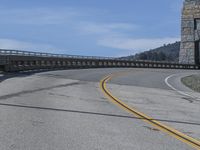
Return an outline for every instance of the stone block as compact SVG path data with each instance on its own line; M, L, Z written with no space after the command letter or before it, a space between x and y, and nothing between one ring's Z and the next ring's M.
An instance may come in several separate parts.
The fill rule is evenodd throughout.
M184 5L182 12L182 18L181 16L182 21L181 26L181 42L179 58L179 62L182 63L194 64L195 62L195 41L196 41L200 40L200 21L199 21L195 19L200 18L200 0L185 0Z
M182 22L182 28L194 28L194 19L186 20L183 19Z
M195 41L196 41L200 40L200 30L195 30L195 34L194 32L195 36Z
M182 31L182 35L194 35L194 30L191 28L185 27L187 28L183 28L181 29Z
M195 38L194 39L194 35L182 35L181 37L181 41L184 42L193 42Z

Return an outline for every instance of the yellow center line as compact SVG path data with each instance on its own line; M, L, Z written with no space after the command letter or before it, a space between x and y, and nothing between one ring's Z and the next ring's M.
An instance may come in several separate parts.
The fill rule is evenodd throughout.
M119 106L128 112L132 114L140 119L141 119L149 124L150 124L160 130L181 141L198 150L200 150L200 141L189 136L177 130L162 123L154 119L143 113L132 107L131 107L125 103L114 96L112 94L108 89L106 85L106 83L112 79L112 78L117 76L121 76L127 73L128 72L121 72L113 74L112 74L104 78L100 81L100 87L105 96L112 102Z

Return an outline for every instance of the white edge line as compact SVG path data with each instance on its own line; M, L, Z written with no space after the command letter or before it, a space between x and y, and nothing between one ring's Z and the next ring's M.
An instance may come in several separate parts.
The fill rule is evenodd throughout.
M168 81L169 79L178 74L173 74L165 78L165 81L166 85L175 91L182 95L190 97L194 99L197 99L195 97L191 95L177 89L171 85Z

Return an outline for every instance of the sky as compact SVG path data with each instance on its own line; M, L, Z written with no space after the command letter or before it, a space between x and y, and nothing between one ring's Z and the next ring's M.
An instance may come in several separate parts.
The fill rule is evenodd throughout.
M101 56L111 56L116 57L130 55L157 47L180 40L180 26L181 9L183 4L183 0L0 0L0 49L14 49L32 51L36 51L54 53L58 53L74 55Z

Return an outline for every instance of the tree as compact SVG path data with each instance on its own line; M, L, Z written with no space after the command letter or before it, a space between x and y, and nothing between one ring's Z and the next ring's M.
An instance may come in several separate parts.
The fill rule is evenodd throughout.
M166 60L166 56L163 52L159 52L158 55L158 60L161 61L162 61Z

